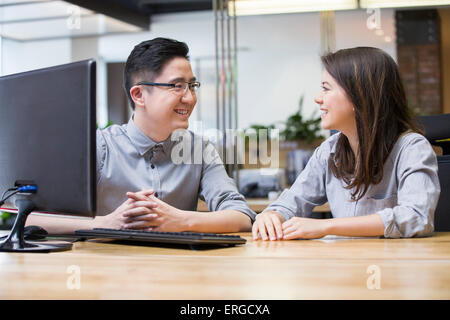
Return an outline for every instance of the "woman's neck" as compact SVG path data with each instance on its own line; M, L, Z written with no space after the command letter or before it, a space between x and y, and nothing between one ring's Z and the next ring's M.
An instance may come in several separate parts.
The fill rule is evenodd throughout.
M347 130L344 132L345 131L341 131L347 138L349 142L351 148L356 159L357 157L358 159L359 145L359 141L356 127L353 129Z

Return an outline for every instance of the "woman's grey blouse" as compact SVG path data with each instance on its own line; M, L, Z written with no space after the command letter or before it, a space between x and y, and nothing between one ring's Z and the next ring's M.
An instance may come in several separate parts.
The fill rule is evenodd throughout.
M391 238L425 236L432 234L434 230L434 213L440 193L440 187L437 172L437 162L435 153L428 141L422 135L415 133L407 133L398 139L384 165L384 173L382 181L378 184L369 186L368 190L364 197L357 201L351 199L352 189L346 189L344 181L335 177L328 165L328 158L334 156L336 149L336 144L341 132L330 137L319 146L314 152L306 167L297 178L291 188L284 191L277 200L263 211L273 210L277 211L287 220L293 217L309 217L314 207L329 202L331 213L334 218L379 214L385 226L384 236Z

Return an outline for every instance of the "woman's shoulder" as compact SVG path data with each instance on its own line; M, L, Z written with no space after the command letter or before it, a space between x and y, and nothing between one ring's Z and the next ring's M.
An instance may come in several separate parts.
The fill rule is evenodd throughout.
M329 136L326 140L321 143L319 147L318 146L314 152L314 154L321 160L328 161L330 155L335 153L336 151L336 146L340 136L342 133L338 132Z
M432 150L431 146L427 139L423 135L416 132L408 131L402 134L401 134L394 146L394 149L397 149L399 152L403 150L410 150L419 148L423 150L424 147L429 148Z
M397 159L401 162L406 162L410 163L415 162L420 162L427 158L436 158L435 153L431 145L427 139L421 134L414 132L405 132L398 138L395 144L391 153L393 159Z
M334 153L336 150L336 146L339 139L342 134L341 132L337 132L337 133L331 135L324 141L323 141L319 147L320 148L324 151L328 152L329 153Z

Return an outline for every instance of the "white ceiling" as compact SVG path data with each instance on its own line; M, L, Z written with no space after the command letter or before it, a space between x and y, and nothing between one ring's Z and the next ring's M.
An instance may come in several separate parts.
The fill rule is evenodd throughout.
M142 31L141 28L72 4L64 1L54 0L0 0L0 36L6 38L20 41L43 40L59 38L63 38L89 36L94 36Z

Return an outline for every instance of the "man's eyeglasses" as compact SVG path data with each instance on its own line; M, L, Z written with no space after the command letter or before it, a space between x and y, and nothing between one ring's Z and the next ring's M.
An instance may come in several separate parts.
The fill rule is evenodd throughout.
M200 82L187 82L165 83L159 83L143 81L136 84L137 85L159 86L170 87L173 92L179 95L184 95L187 91L187 87L192 93L196 93L198 89L200 86Z

